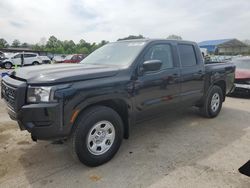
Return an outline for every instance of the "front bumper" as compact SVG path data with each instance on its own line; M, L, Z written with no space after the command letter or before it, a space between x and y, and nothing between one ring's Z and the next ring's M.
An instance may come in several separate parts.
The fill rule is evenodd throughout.
M13 109L8 108L8 113L11 118L12 119L17 121L21 130L26 130L31 133L32 137L32 138L36 139L45 140L56 139L66 137L67 133L64 128L63 123L63 112L60 104L58 103L55 103L51 104L32 104L23 106L17 113L12 110Z
M25 103L27 83L12 78L8 76L3 78L1 95L5 102L7 106L7 110L10 118L18 122L19 126L21 130L26 130L31 133L32 138L36 139L47 140L63 138L69 134L70 130L69 126L64 126L63 117L64 119L63 106L63 101L56 103L47 103L29 104Z

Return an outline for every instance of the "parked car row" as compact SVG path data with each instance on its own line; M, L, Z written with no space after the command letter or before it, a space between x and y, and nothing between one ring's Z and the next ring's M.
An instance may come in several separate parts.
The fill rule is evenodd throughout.
M23 66L32 65L49 64L51 63L51 59L49 57L45 56L41 56L35 53L26 52L22 53L17 53L7 56L2 55L0 59L0 67L2 68L9 69L17 65L18 66L25 65ZM78 63L82 61L86 56L87 55L81 54L72 54L74 55L69 55L64 58L61 56L57 56L53 58L53 62L56 63Z
M8 57L3 58L0 62L0 66L3 68L9 69L16 65L18 66L25 65L23 66L30 65L38 65L48 63L52 62L51 61L47 56L39 56L38 54L34 53L30 53L24 52L26 53L16 53Z
M54 59L55 63L78 63L82 61L86 56L87 55L81 54L71 54L73 55L69 55L64 58L60 57L62 58L56 58Z

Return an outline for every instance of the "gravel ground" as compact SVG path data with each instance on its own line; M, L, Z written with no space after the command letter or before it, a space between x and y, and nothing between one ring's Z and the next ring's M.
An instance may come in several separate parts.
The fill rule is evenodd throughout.
M227 98L220 115L214 119L208 119L200 117L194 109L184 110L176 112L167 112L165 116L161 117L136 125L132 130L131 136L129 140L125 140L116 156L108 163L99 167L93 168L86 167L79 162L72 159L68 152L66 144L57 145L44 141L32 142L29 134L25 131L20 131L17 126L16 122L10 120L6 112L4 103L0 99L0 187L82 187L86 188L91 187L111 188L124 187L209 187L231 187L250 188L250 178L239 173L237 169L250 159L250 99L231 98Z

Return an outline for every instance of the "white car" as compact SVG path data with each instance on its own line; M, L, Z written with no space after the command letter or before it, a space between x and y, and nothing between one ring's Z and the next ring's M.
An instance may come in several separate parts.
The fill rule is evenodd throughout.
M42 64L50 64L51 63L51 59L47 56L40 56L38 57L42 60Z
M24 56L24 60L23 65L37 65L42 64L42 60L39 56L38 54L34 53L30 53L24 52L26 53L15 53L13 56L9 57L1 62L1 66L4 68L9 69L16 65L20 66L21 64L21 54L25 55Z

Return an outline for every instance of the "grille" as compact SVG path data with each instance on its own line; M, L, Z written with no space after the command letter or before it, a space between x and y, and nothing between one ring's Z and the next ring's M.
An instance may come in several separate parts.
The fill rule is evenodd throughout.
M5 100L6 101L8 106L12 109L14 110L15 108L16 91L16 89L8 85L3 82L2 82L1 86L1 90L2 96Z

